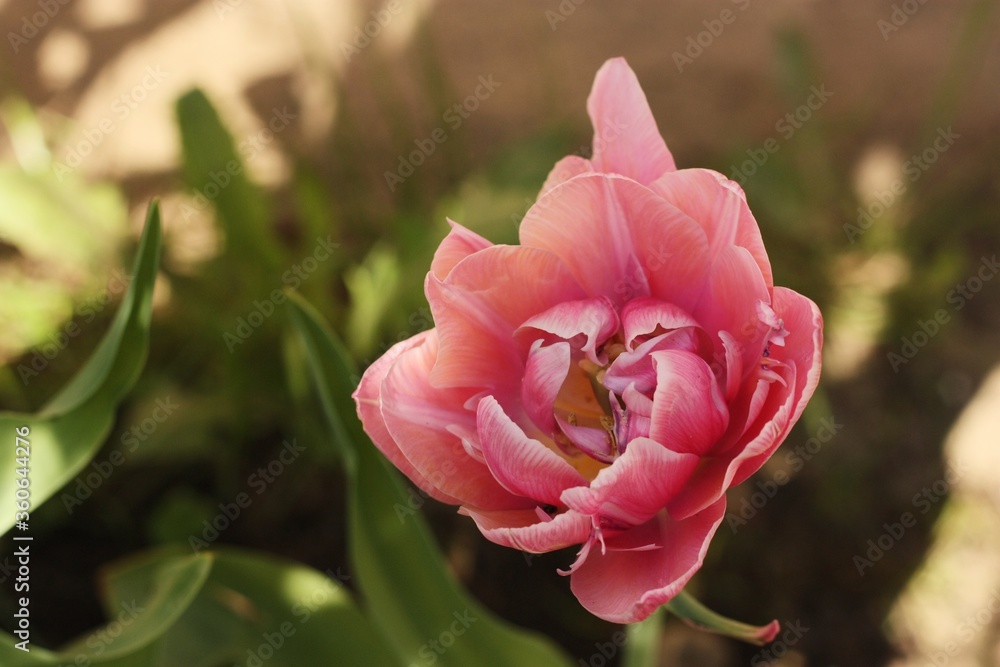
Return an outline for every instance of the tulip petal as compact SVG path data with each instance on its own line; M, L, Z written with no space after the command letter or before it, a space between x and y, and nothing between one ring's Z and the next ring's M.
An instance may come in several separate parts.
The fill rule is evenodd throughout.
M530 343L519 345L513 337L514 330L531 317L565 301L583 298L584 293L557 256L543 250L514 246L492 246L467 257L454 267L444 281L428 273L425 289L438 332L441 350L431 376L431 383L438 387L478 386L493 389L495 393L516 393L522 377L523 363Z
M496 480L512 493L542 503L559 505L562 491L572 486L587 485L587 480L560 456L540 442L530 438L505 414L502 407L493 397L486 397L480 401L477 413L477 425L484 457Z
M551 437L556 428L553 412L554 403L569 371L571 356L570 346L565 341L546 346L539 340L533 344L525 365L525 372L521 392L522 404L527 415L539 430Z
M702 564L711 539L723 518L726 504L723 497L703 511L682 521L671 520L663 511L641 526L608 540L606 553L601 554L596 548L572 576L570 587L583 606L596 616L615 623L631 623L641 621L680 592ZM644 548L650 545L660 548Z
M352 395L356 403L358 415L366 432L378 449L407 477L422 490L439 501L451 504L456 504L461 501L435 487L412 465L399 448L387 429L381 411L380 393L386 376L393 363L404 353L425 343L428 337L436 336L435 330L429 330L416 335L393 346L381 357L366 369L356 390Z
M745 197L739 185L717 172L705 169L685 169L665 174L649 186L702 226L709 240L711 256L715 256L725 247L734 245L745 248L751 254L758 266L768 288L774 286L770 262L763 243L758 225L747 204Z
M452 229L439 246L435 252L431 266L431 273L439 279L444 280L458 262L470 255L493 245L486 239L457 223L449 219L447 220Z
M691 453L703 455L710 451L725 431L729 421L729 411L715 377L704 360L687 352L672 350L651 353L657 373L657 384L653 399L653 409L650 428L650 437L676 452Z
M771 358L787 365L795 374L787 374L789 398L787 420L781 429L773 436L775 440L762 449L753 445L760 442L765 434L764 428L742 454L753 453L741 459L733 478L732 485L739 484L761 467L784 440L804 409L814 392L820 378L823 331L822 315L814 303L807 298L789 289L779 287L774 290L773 308L788 331L784 346L771 348ZM747 432L752 433L756 430L751 427ZM778 389L772 384L772 391Z
M669 330L687 327L700 327L699 322L692 317L687 311L675 305L651 298L633 299L622 308L621 317L625 344L628 349L634 349L636 338L643 335L652 335L656 332L658 327L664 330Z
M523 508L530 503L509 493L495 480L488 467L468 455L461 438L454 433L475 429L475 413L462 407L474 390L435 388L429 382L429 375L439 352L436 335L428 335L423 344L402 352L392 364L381 387L381 412L387 431L411 465L440 491L465 504L487 509L510 509Z
M540 521L535 510L486 511L464 507L459 511L473 518L482 534L494 543L532 553L545 553L585 542L589 537L592 527L592 523L589 517L570 510L556 515L550 521Z
M596 170L624 175L644 184L651 183L665 173L676 170L675 162L660 133L644 93L635 74L622 57L607 60L597 74L586 106L594 128L593 154L591 162Z
M744 481L764 464L785 439L811 397L818 383L821 368L822 316L812 301L786 288L776 287L774 291L773 309L789 332L782 347L772 347L772 357L786 365L779 372L783 374L787 387L771 382L766 393L757 388L749 405L746 425L740 438L724 450L723 456L708 459L681 494L667 506L672 516L682 518L697 512L721 496L729 488Z
M598 359L597 348L609 339L619 329L619 318L612 304L605 298L594 298L560 303L544 312L529 318L514 334L535 338L537 331L548 333L560 340L575 342L576 336L582 336L586 339L582 344L572 346L581 351L594 363L606 363L606 359Z
M560 258L589 297L605 296L618 308L634 298L650 296L685 307L684 298L692 306L707 283L707 237L698 225L649 189L632 180L613 175L585 174L571 179L547 192L527 213L520 227L520 241L525 246L547 249Z
M589 487L568 488L560 497L565 505L584 514L595 515L632 526L643 524L657 514L680 491L699 463L699 456L677 453L648 438L639 437L629 443L627 450L608 467L600 471Z
M712 336L720 331L728 331L738 345L743 368L748 370L757 363L763 351L769 329L761 320L757 308L758 302L769 303L771 296L758 267L748 250L737 246L727 246L717 255L705 288L691 313Z
M548 175L539 193L539 197L558 185L578 175L595 171L590 161L579 156L573 155L562 158L557 162Z

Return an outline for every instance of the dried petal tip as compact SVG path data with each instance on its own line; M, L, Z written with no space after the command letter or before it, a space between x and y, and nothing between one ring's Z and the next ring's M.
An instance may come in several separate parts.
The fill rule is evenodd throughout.
M684 591L682 591L665 605L668 610L689 624L696 628L732 637L758 646L767 644L774 640L780 630L780 625L776 619L763 626L755 626L732 620L722 616L710 610Z

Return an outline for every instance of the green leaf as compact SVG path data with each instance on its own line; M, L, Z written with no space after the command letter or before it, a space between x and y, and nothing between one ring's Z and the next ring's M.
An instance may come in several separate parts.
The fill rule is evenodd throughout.
M9 456L0 459L0 498L13 499L21 477L17 472L21 467L14 457L15 429L27 427L30 452L27 468L31 507L38 507L81 471L97 452L110 430L118 404L138 379L147 354L153 291L160 250L161 223L158 204L154 201L150 206L133 273L133 278L110 329L88 361L58 394L36 414L0 413L0 435L8 445ZM0 518L0 532L5 533L15 524L14 511L9 511Z
M15 647L18 640L0 633L0 663L7 667L28 667L53 665L82 664L122 667L147 667L154 663L153 658L163 647L164 635L177 621L192 602L205 583L212 564L211 555L187 556L179 558L146 560L127 572L117 587L114 604L108 605L109 624L88 633L59 652L48 651L29 644L27 652Z
M224 548L212 554L213 565L209 576L195 599L164 637L156 656L147 664L162 667L213 667L224 664L250 664L252 655L269 667L297 667L314 664L368 667L372 665L398 665L366 618L361 615L350 596L336 578L348 578L349 574L339 569L329 571L331 577L305 566L271 556L235 548ZM127 561L113 571L107 579L106 606L113 609L142 592L145 579L141 572L152 563L170 562L185 558L176 548L164 548L146 554L136 561Z
M199 208L212 204L226 236L227 253L242 263L258 261L263 263L262 270L255 273L261 276L269 276L270 271L280 263L268 226L271 220L270 206L262 191L247 178L244 165L237 153L237 148L215 109L202 91L195 89L182 96L177 103L176 110L183 149L185 181L195 190L195 203ZM252 157L259 148L256 144L240 145L241 152Z
M397 508L408 508L406 495L398 474L387 466L381 455L361 432L350 396L350 377L354 377L353 365L315 311L294 294L290 302L295 326L305 342L312 370L327 413L341 424L334 427L354 435L356 462L349 495L351 556L360 586L371 618L403 664L427 665L432 664L463 666L485 664L498 667L551 667L570 664L569 659L546 639L515 627L496 617L468 595L450 575L425 522L419 514L397 515Z

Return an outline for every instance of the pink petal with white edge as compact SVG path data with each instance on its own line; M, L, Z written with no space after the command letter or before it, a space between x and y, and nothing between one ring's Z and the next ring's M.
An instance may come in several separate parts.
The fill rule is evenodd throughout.
M621 317L626 347L633 350L637 336L654 334L658 327L668 330L686 327L700 327L699 322L692 317L687 311L675 305L652 298L639 298L631 301L622 308Z
M484 511L463 507L459 512L471 516L484 536L494 543L532 553L546 553L585 542L589 537L592 527L591 519L572 510L558 514L549 521L540 521L536 510Z
M613 175L585 174L571 179L547 192L528 212L520 226L520 239L523 246L546 249L559 257L588 295L606 297L618 308L632 299L652 295L666 301L674 301L671 296L686 297L693 303L705 285L707 276L707 243L704 233L697 224L646 187L633 180ZM661 289L652 289L653 280Z
M357 412L365 431L379 450L405 475L422 490L439 501L457 505L460 501L435 487L411 464L399 448L387 429L381 411L381 402L380 395L383 382L392 365L404 352L424 344L428 338L436 335L435 330L429 330L394 345L382 356L366 369L357 388L352 395L356 403Z
M722 330L729 332L739 346L743 368L748 369L758 361L763 351L767 333L771 331L759 319L757 301L770 302L771 294L753 258L746 249L736 246L726 246L717 255L708 281L692 314L712 336Z
M522 404L527 415L542 432L551 437L555 430L555 423L553 413L554 403L570 369L571 351L568 343L562 342L543 346L541 341L534 341L525 365L524 379L521 389Z
M772 306L788 331L784 347L772 347L772 357L786 364L783 371L788 387L771 382L766 395L756 391L749 411L758 413L756 419L746 425L744 435L720 457L707 460L705 466L697 471L690 484L668 507L673 517L690 516L721 496L729 488L744 481L766 462L785 439L814 392L820 376L823 332L821 313L812 301L786 288L776 287ZM763 396L763 405L756 405L757 396Z
M657 385L653 398L653 409L650 428L650 437L676 452L691 453L703 455L711 451L725 431L729 421L729 412L716 379L708 365L703 359L687 352L668 350L651 353L657 373Z
M562 158L557 162L548 175L539 193L539 197L558 185L572 178L581 174L590 173L595 171L590 161L579 156L573 155Z
M530 318L521 325L514 335L536 339L538 332L544 332L566 341L571 341L578 336L584 336L585 342L578 348L594 363L606 363L606 359L598 359L597 348L609 339L619 329L619 320L616 310L607 298L594 298L560 303L542 313Z
M726 504L722 498L703 511L683 521L671 520L663 511L643 525L608 540L606 554L594 548L588 558L571 577L571 588L582 605L596 616L615 623L631 623L641 621L680 592L702 564L712 537L723 518ZM660 548L643 549L650 545Z
M487 509L517 509L531 506L528 502L511 494L496 481L487 466L470 457L456 431L475 429L475 414L463 407L473 390L435 388L429 384L429 375L438 353L437 336L428 334L423 344L405 351L391 364L381 388L381 412L386 429L412 467L441 492L465 504Z
M637 526L651 519L679 492L695 470L700 460L697 455L674 453L652 439L639 437L629 443L625 453L618 457L612 465L600 471L589 487L570 488L563 492L561 499L566 506L584 514L596 515L630 526Z
M742 461L733 477L733 484L739 484L760 468L784 440L811 398L819 381L822 362L823 323L820 311L811 300L789 289L779 287L774 289L774 299L772 306L788 331L784 346L771 348L771 358L788 366L795 372L786 375L791 401L787 425L774 437L774 442L756 456L748 457ZM775 392L779 388L772 382L771 391Z
M746 202L745 196L738 185L717 172L705 169L687 169L668 173L649 186L701 225L709 239L711 256L716 256L724 247L735 245L747 249L757 264L768 288L773 286L772 270L761 236L759 227Z
M587 484L587 480L562 458L539 441L527 437L521 429L506 415L498 402L493 397L486 397L479 402L477 425L484 457L496 480L512 493L539 503L558 505L561 493L568 488Z
M607 60L597 74L586 106L594 127L593 153L591 162L596 170L624 175L644 184L651 183L665 173L676 170L675 162L660 133L645 96L636 76L623 57Z
M437 328L441 350L431 376L431 384L440 387L475 386L498 391L503 387L515 396L523 374L523 360L531 343L520 344L512 338L514 330L529 318L565 301L581 299L586 295L557 256L544 250L514 246L492 246L467 257L452 268L445 281L428 273L425 290Z
M470 255L493 245L489 241L452 220L448 219L451 230L439 246L435 252L431 266L431 273L439 279L444 280L458 262Z

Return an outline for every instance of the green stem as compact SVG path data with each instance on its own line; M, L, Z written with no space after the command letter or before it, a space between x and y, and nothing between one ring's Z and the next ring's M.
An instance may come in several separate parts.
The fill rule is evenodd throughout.
M780 624L775 620L764 626L755 626L733 620L722 616L707 608L684 590L665 605L668 610L689 624L700 629L732 637L756 645L763 645L772 641L780 629Z

